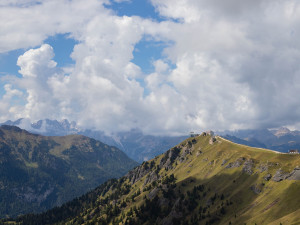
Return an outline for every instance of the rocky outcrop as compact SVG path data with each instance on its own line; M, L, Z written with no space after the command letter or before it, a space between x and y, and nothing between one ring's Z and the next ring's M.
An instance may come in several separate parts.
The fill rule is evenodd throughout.
M277 171L276 171L275 175L274 175L272 180L277 182L281 182L280 181L288 179L289 180L300 180L300 168L298 167L296 167L291 173L285 172L280 169Z
M154 183L153 182L158 180L160 178L156 171L152 171L146 178L144 182L144 186L148 184Z
M280 169L276 171L275 175L274 175L272 180L276 182L279 182L288 178L290 174L286 172L284 172L284 171Z
M262 190L261 189L262 186L260 185L255 185L257 184L253 185L249 188L253 191L253 192L257 194L261 193Z
M251 159L247 160L246 160L242 169L243 172L248 174L251 175L252 175L253 171L254 163L255 162Z
M296 167L289 175L288 180L300 180L300 168L298 167Z
M196 154L196 158L197 157L202 154L202 151L200 150L198 150Z
M192 150L192 148L184 147L181 152L181 157L184 158L189 154L191 154Z
M127 177L128 177L131 183L132 184L136 183L138 181L148 173L150 172L150 168L146 166L145 167L142 163L142 165L130 171L126 176Z
M268 165L264 164L260 164L258 167L259 172L261 173L267 170L268 170Z
M165 168L168 170L173 168L172 164L177 160L180 162L181 162L185 161L188 157L188 155L192 155L192 153L194 150L194 144L198 141L195 139L191 139L193 140L189 141L185 144L180 146L176 146L165 153L162 158L159 165L160 168ZM203 151L199 150L196 155L198 156L199 155L203 153L201 152Z
M244 158L240 158L234 162L230 162L225 168L235 168L239 167L244 163L242 162L246 159Z
M172 169L172 164L177 158L178 157L181 150L181 148L180 148L176 146L177 147L175 147L171 149L166 152L161 160L159 165L160 167L161 168Z
M218 140L214 137L211 137L209 141L210 146L211 145L217 141Z
M272 175L268 173L265 177L264 175L264 179L267 181L269 181L272 177Z
M151 200L158 195L159 190L160 189L156 187L148 194L148 198Z

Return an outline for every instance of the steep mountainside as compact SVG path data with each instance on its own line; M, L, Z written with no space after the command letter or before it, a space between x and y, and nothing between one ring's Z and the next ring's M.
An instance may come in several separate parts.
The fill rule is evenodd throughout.
M121 176L138 164L130 159L122 152L115 147L111 147L93 139L78 135L73 135L61 137L47 137L30 133L17 127L3 125L0 128L0 217L14 216L31 212L40 212L65 202L83 194L109 179Z
M125 176L117 180L111 180L85 195L62 206L39 215L26 215L16 220L22 224L141 224L149 225L156 224L170 225L185 224L277 224L300 224L300 218L300 154L283 154L264 149L259 149L233 143L220 137L214 137L209 133L202 133L200 136L188 139L159 156L143 164L131 171Z
M10 125L17 126L23 129L25 129L33 133L45 135L50 136L59 136L73 134L80 134L95 139L112 146L115 146L127 154L128 156L136 161L141 162L148 160L164 152L182 141L188 137L186 136L163 136L145 135L141 130L135 129L125 132L117 132L108 136L104 131L97 130L81 129L77 126L75 122L70 122L66 120L59 121L46 119L37 121L38 122L33 123L28 119L19 119L15 121L7 121L2 125Z

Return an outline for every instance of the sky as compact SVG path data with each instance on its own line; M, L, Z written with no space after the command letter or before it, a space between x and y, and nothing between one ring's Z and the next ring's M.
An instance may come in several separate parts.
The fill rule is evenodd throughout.
M254 0L248 1L230 0L40 0L0 0L0 122L22 118L28 118L33 122L44 118L74 121L81 127L109 132L123 131L138 128L149 134L167 135L184 134L190 131L271 128L286 126L300 130L300 34L300 2L296 0Z

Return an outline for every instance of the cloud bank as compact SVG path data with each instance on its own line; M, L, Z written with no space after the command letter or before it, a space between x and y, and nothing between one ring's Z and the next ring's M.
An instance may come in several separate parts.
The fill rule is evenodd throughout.
M25 0L21 1L4 1L0 7L0 38L0 52L7 52L21 48L29 49L18 60L17 64L20 68L21 78L6 76L5 93L0 101L1 120L23 117L35 120L44 118L57 119L67 118L78 122L81 126L104 130L109 132L141 128L145 133L164 134L172 134L185 133L191 130L219 129L268 128L282 126L292 126L300 128L300 105L297 97L300 93L300 40L298 35L300 26L300 2L291 0L258 0L250 1L228 0L221 1L167 0L151 0L152 5L164 19L161 23L149 18L118 16L111 10L103 7L110 2L92 0L60 1L56 0L39 2ZM142 73L142 68L132 62L135 47L144 38L169 44L164 47L162 57L149 63L153 63L154 71L149 74ZM76 62L72 68L59 68L53 59L55 52L51 46L42 42L48 37L59 33L68 33L70 37L78 41L70 57Z

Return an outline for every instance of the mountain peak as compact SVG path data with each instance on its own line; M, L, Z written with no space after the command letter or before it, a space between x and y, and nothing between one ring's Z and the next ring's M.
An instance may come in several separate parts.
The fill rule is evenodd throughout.
M291 132L288 128L284 127L280 127L279 129L275 130L274 131L274 135L278 137L284 136L291 133Z
M76 133L80 130L79 129L76 125L76 123L72 121L71 124L66 118L61 121L54 120L48 119L39 120L35 122L31 122L31 120L27 118L21 118L15 121L8 120L0 125L9 125L16 126L34 133L38 133L44 135L55 136L59 136L71 134Z
M1 124L0 129L9 131L20 132L24 131L24 130L16 126L10 125L2 125Z

